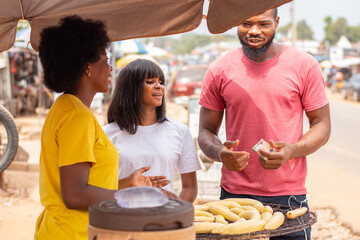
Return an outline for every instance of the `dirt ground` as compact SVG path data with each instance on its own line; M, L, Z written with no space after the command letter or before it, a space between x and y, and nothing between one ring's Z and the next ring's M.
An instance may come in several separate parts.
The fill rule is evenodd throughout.
M4 177L6 185L6 190L0 190L0 239L22 240L33 239L34 231L37 217L43 209L40 203L38 193L38 172L35 170L14 170L8 169L4 171ZM317 223L312 226L312 239L321 240L360 240L360 235L353 232L350 227L341 222L337 216L335 209L325 206L310 209L317 213ZM39 132L36 130L39 123L37 116L28 116L16 120L21 129L20 141L26 141L31 139L33 141L39 141ZM184 123L187 121L187 110L174 104L168 103L168 115ZM101 124L103 121L102 116L98 116Z
M5 191L0 192L0 227L1 239L22 240L33 239L34 229L35 229L36 219L43 209L38 200L37 193L37 189L33 187L37 184L38 173L25 173L22 171L7 171L7 179L13 179L17 182L11 182L11 188L9 188ZM317 223L314 224L312 228L312 239L317 240L360 240L360 235L353 233L350 228L339 221L333 209L329 208L321 208L319 209L311 209L317 213ZM22 187L27 184L28 189ZM29 180L33 184L29 185Z

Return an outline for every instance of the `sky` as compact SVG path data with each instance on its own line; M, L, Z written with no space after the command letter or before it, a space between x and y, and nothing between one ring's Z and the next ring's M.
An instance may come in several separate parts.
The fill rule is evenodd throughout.
M324 20L326 16L331 16L334 22L340 17L344 17L346 19L349 26L355 26L360 25L360 0L294 0L295 8L295 16L296 22L303 20L305 20L307 24L312 30L314 34L314 38L319 41L323 40L325 35L324 30L325 24ZM292 2L280 6L278 10L280 21L279 27L284 26L291 22L290 7ZM203 21L197 29L192 32L196 33L209 33L207 29L206 23L203 19ZM230 30L225 33L231 34L236 34L235 28Z
M356 26L360 25L360 0L294 0L295 8L295 15L296 23L304 19L309 27L310 26L314 34L314 38L317 40L323 40L325 34L324 30L325 24L324 20L326 16L331 16L333 21L336 21L339 17L343 17L346 19L349 26ZM279 7L280 25L281 27L291 22L290 7L292 3L290 2Z

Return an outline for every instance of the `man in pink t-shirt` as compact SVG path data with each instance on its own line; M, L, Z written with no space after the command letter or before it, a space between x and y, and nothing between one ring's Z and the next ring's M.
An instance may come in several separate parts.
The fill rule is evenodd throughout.
M221 199L232 197L249 197L265 202L289 205L296 207L307 206L305 180L307 171L306 156L314 152L327 142L330 135L330 119L328 99L326 95L324 82L319 64L313 57L296 49L273 41L274 35L279 22L276 9L270 9L264 13L251 17L238 26L238 34L242 47L229 52L211 64L204 80L200 100L201 109L200 114L199 146L208 157L223 163L221 183ZM272 152L260 150L259 154L252 152L252 148L262 137L276 150ZM217 138L225 108L226 134L228 140L223 143ZM303 136L303 112L304 110L310 122L310 130ZM304 232L299 232L290 236L293 239L304 239ZM286 235L275 239L282 239L290 237ZM310 228L306 234L310 240Z

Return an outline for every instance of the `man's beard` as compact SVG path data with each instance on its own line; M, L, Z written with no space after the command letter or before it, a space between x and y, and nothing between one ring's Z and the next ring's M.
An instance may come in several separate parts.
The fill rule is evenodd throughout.
M270 46L273 41L275 35L275 31L272 36L266 44L259 48L253 48L249 47L249 45L240 38L239 34L237 34L240 42L241 43L244 54L251 60L254 61L256 61L263 58L268 50ZM263 38L262 37L250 35L250 38L257 38L263 40Z

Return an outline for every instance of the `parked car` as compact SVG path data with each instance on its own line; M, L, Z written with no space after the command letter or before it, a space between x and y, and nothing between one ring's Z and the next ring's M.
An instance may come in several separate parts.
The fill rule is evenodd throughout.
M352 100L355 101L360 101L360 74L356 74L358 75L354 75L348 80L350 81L345 82L344 85L341 90L341 95L343 99L347 99L350 96L352 96Z
M167 96L169 100L182 105L187 106L189 101L189 97L193 95L199 95L201 91L202 84L208 67L207 65L193 65L189 66L184 66L178 69L173 78L171 78L167 86Z

